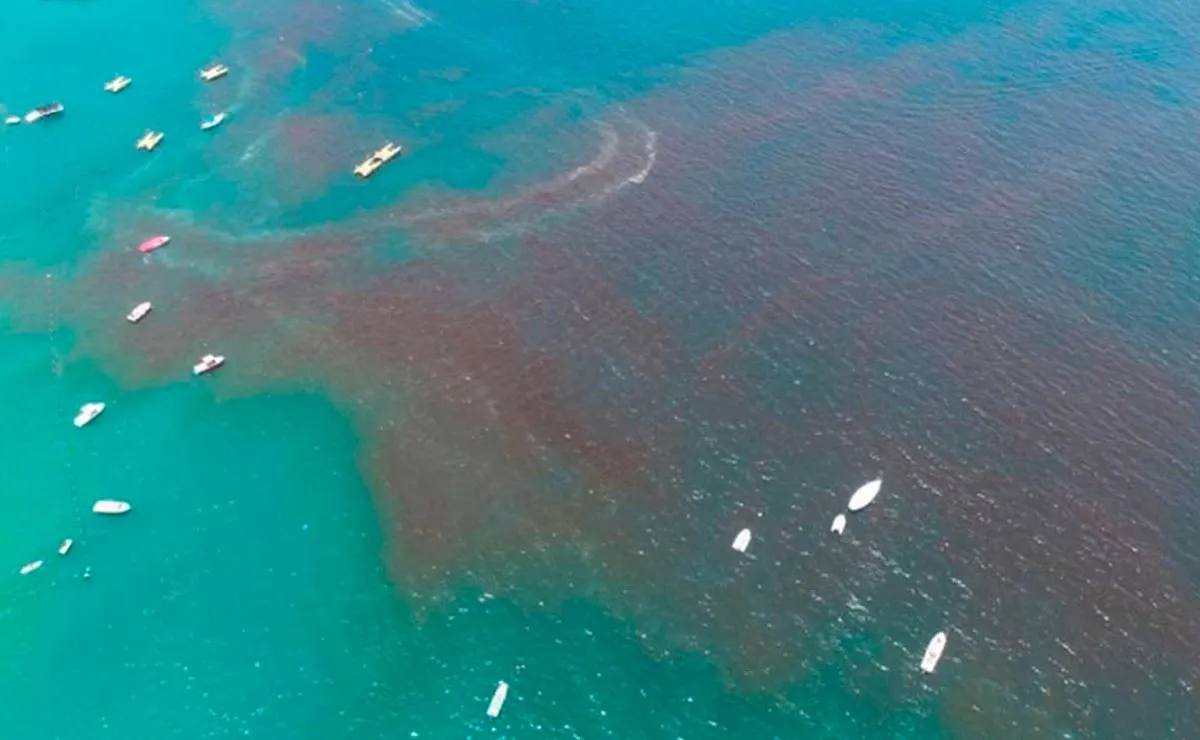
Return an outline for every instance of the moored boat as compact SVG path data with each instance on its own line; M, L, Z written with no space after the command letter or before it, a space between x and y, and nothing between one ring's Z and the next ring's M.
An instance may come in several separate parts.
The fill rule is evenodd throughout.
M739 552L745 552L747 549L751 539L751 529L742 529L736 536L732 544L732 548Z
M205 118L200 125L201 130L209 130L218 126L226 120L228 116L224 111L219 113L213 114Z
M35 571L42 566L44 561L39 560L28 563L21 567L19 571L20 575L26 575Z
M499 716L507 696L509 686L506 682L500 681L495 691L487 709L487 715L494 718Z
M14 115L8 115L4 120L5 125L16 125L20 124L22 120L20 116Z
M132 82L131 78L120 75L104 84L104 89L107 91L115 94L120 92L126 88Z
M58 102L54 102L45 105L39 106L26 114L24 118L26 123L33 123L39 120L59 114L64 111L64 106Z
M71 548L73 544L73 540L69 538L63 541L60 546L58 550L59 556L64 556L68 553Z
M131 323L136 323L143 319L152 309L152 304L148 301L137 304L126 316L127 320Z
M165 136L163 132L157 132L147 129L137 141L135 145L138 150L151 151L156 148Z
M206 374L218 368L224 364L225 360L224 356L210 354L206 354L193 367L193 374L197 376Z
M115 500L97 500L91 509L96 514L116 515L123 514L127 512L131 509L131 505L127 502Z
M159 235L150 238L142 242L137 248L140 253L149 253L166 246L170 243L172 237L165 235Z
M861 486L852 496L848 504L848 508L851 512L855 512L864 509L872 503L880 491L882 483L882 479L875 479Z
M74 418L73 423L77 428L81 428L91 422L105 410L106 406L103 402L84 403L80 410Z
M203 80L208 81L213 81L226 75L229 71L229 67L220 63L211 65L200 70L200 75Z
M831 532L841 535L844 532L847 521L844 514L839 513L832 522L831 528Z
M363 178L367 178L374 174L378 169L401 153L402 149L400 146L391 142L386 142L383 146L354 168L354 173Z
M920 666L921 670L926 673L932 673L935 669L941 657L946 645L947 640L947 636L945 632L938 632L930 641L924 653Z

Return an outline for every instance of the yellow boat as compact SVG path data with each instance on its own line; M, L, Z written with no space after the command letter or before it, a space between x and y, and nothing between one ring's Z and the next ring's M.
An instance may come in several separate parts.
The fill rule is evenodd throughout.
M120 92L128 86L133 81L129 78L124 76L118 76L104 84L104 89L107 91L115 94Z
M206 81L213 81L222 77L228 74L230 70L226 65L220 64L213 64L201 70L200 73L201 78Z
M140 150L151 151L160 143L165 133L148 130L138 140L135 147Z
M402 149L400 146L391 142L387 142L386 144L354 168L354 173L364 178L367 178L374 174L378 169L401 153Z

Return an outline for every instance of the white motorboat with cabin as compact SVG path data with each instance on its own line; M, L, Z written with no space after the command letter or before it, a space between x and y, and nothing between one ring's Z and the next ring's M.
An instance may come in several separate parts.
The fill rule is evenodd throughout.
M751 540L751 529L742 529L736 536L732 544L732 548L739 552L744 552L746 551Z
M106 406L103 402L93 402L83 404L78 413L74 418L73 423L77 428L81 428L91 422L105 410Z
M19 569L20 575L26 575L37 570L42 566L44 561L38 560L26 564Z
M222 366L225 361L225 357L220 355L206 354L193 366L193 375L198 376L206 374Z
M98 500L92 507L93 512L99 514L114 515L118 515L126 513L131 510L131 505L127 502L115 500Z
M229 68L225 65L217 63L204 68L200 72L201 78L205 81L213 81L225 76L230 72Z
M947 640L947 636L945 632L938 632L930 641L924 653L920 666L921 670L926 673L933 673L939 661L946 646Z
M882 483L882 479L875 479L863 485L857 489L850 499L848 505L849 511L854 512L862 510L871 504L875 499L880 491Z
M507 696L509 686L506 682L500 681L495 691L487 709L487 715L494 718L499 716Z
M150 302L146 301L138 304L127 314L126 319L131 323L137 323L141 320L151 311L153 306Z
M58 549L59 556L65 556L70 550L73 545L73 539L68 538L63 541Z

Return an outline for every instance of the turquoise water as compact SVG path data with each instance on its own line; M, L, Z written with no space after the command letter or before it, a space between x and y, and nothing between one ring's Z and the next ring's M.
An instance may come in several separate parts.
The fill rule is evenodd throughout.
M1200 15L1182 3L787 2L631 4L356 0L348 2L21 2L0 30L0 103L9 113L61 99L61 119L0 129L0 401L4 410L0 586L0 727L21 738L718 738L1163 738L1195 735L1200 566L1191 546L1200 529L1191 464L1200 445L1195 129ZM857 484L884 476L882 499L834 539L827 525ZM409 150L367 183L349 176L354 164L388 138ZM935 676L915 671L926 640L945 628L951 643ZM194 380L187 369L206 350L229 355L221 372ZM107 412L84 431L68 425L79 404L105 400ZM129 516L99 519L87 510L104 496L131 501ZM234 68L227 79L204 86L195 70L217 59ZM171 233L172 246L146 258L133 247L152 233ZM513 687L500 719L483 712L499 680ZM168 134L152 155L132 148L145 127ZM201 133L198 121L217 109L232 115L221 129ZM141 299L156 307L136 328L121 319ZM728 546L743 525L756 533L745 557ZM117 73L135 81L118 97L101 89ZM16 569L41 557L46 566L22 578Z

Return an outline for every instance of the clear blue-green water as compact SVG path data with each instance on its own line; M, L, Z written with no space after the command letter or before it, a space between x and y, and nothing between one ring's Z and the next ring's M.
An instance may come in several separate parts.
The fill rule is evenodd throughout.
M1197 85L1200 13L1182 2L816 2L670 3L204 0L149 6L144 0L18 1L0 26L0 103L9 114L61 99L64 117L0 130L0 502L0 726L9 738L727 738L1186 738L1200 734L1200 569L1194 464L1200 447ZM881 474L882 497L835 538L827 527L856 486ZM386 139L403 143L406 154L364 183L349 170ZM932 677L915 669L928 638L947 630L947 654ZM230 357L218 374L192 379L188 367L208 350ZM106 413L82 431L69 424L80 403L106 401ZM130 515L105 519L88 511L96 498L130 500ZM513 686L502 716L487 718L486 703L499 680ZM158 232L173 235L170 247L144 258L134 246ZM214 60L232 66L228 78L204 85L196 70ZM167 133L150 155L132 146L147 127ZM218 109L231 113L224 127L201 133L198 121ZM122 317L142 299L156 310L136 327ZM742 526L755 532L746 555L728 547ZM134 81L116 97L101 89L117 73Z

